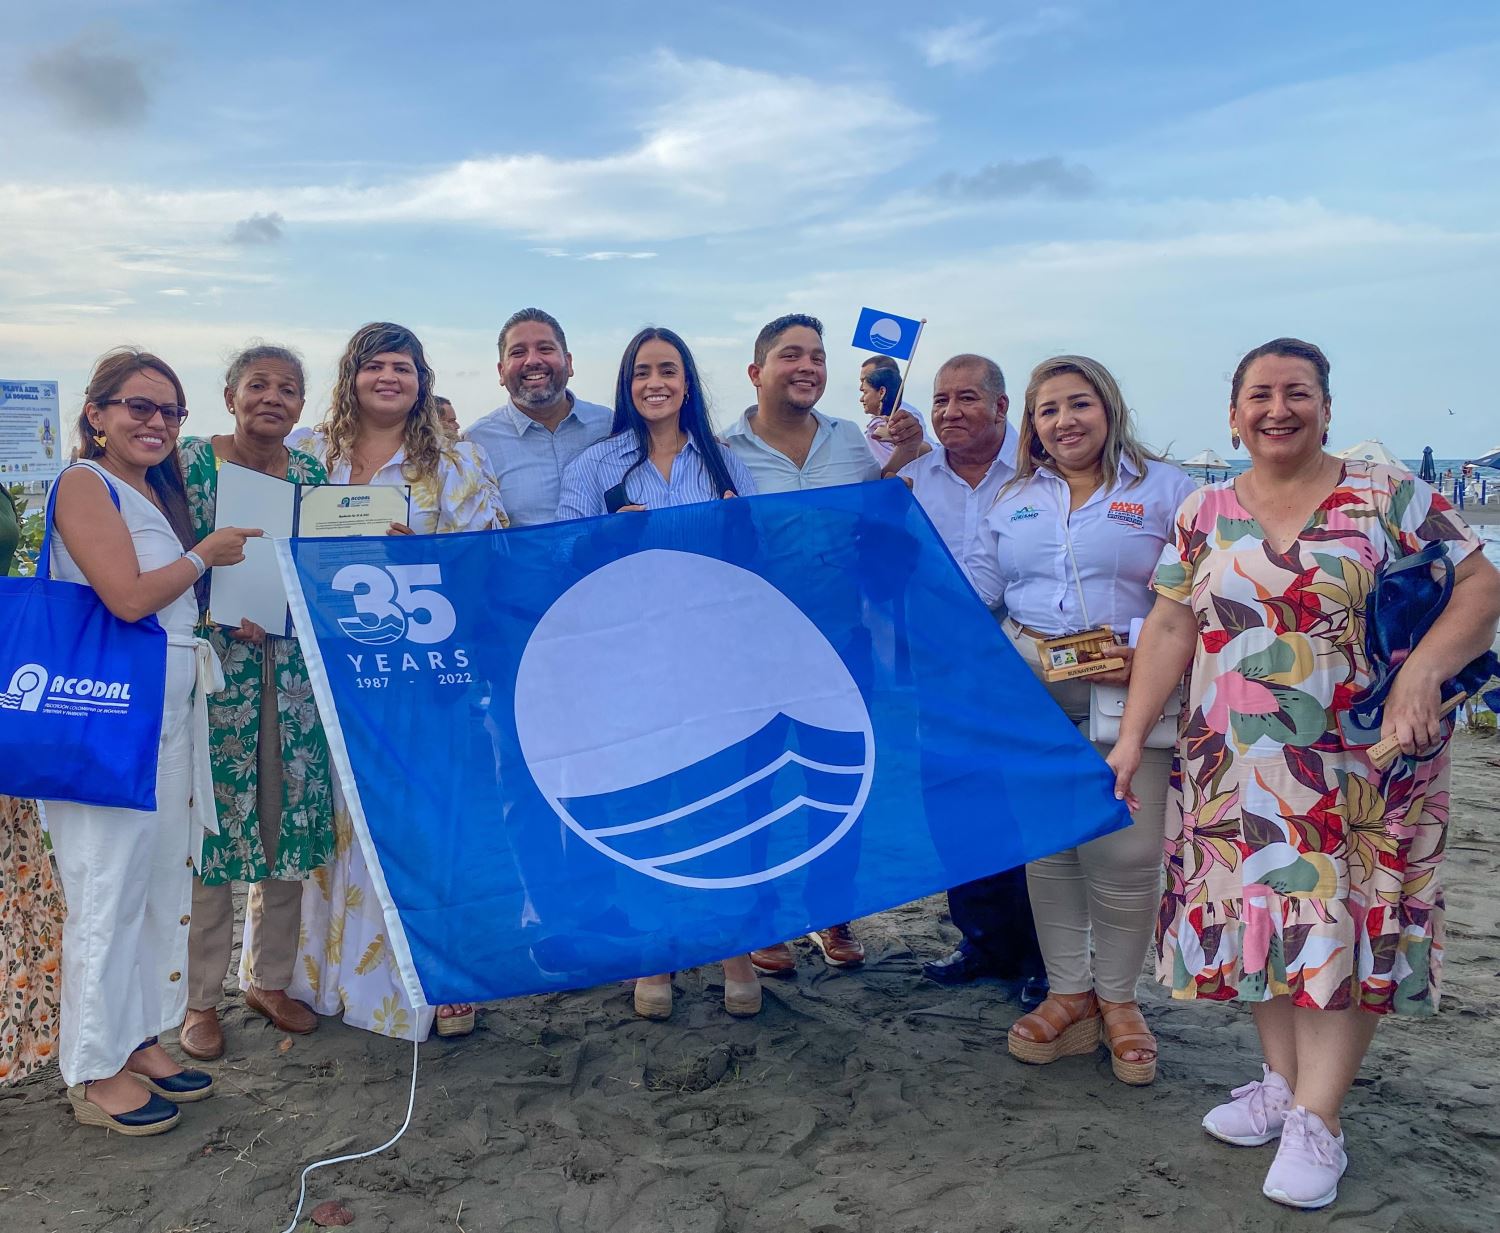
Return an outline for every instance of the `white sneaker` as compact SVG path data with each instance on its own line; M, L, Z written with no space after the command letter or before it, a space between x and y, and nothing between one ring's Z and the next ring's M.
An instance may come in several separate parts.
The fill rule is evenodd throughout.
M1201 1120L1205 1131L1219 1140L1238 1146L1260 1146L1280 1137L1285 1116L1292 1105L1292 1092L1284 1078L1263 1064L1263 1081L1255 1081L1231 1091L1232 1101L1216 1106Z
M1301 1106L1296 1106L1286 1114L1278 1153L1264 1181L1263 1190L1265 1196L1281 1204L1302 1209L1322 1208L1332 1203L1337 1197L1337 1186L1347 1167L1348 1159L1344 1147L1344 1136L1331 1134L1320 1117Z

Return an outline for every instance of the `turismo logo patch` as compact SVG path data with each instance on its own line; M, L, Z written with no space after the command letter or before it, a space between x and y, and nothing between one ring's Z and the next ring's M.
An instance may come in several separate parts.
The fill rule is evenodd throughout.
M1026 505L1014 510L1008 520L1013 523L1036 519L1040 516L1040 511L1036 506Z
M1144 504L1124 501L1112 501L1106 515L1107 520L1140 529L1144 524L1145 509Z

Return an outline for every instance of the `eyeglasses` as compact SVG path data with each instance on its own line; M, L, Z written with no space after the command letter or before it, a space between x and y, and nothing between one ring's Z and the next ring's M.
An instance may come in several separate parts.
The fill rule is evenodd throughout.
M175 404L159 404L146 398L132 397L133 398L104 400L94 405L101 407L123 405L135 421L143 424L147 423L159 412L168 427L178 427L188 416L188 408Z

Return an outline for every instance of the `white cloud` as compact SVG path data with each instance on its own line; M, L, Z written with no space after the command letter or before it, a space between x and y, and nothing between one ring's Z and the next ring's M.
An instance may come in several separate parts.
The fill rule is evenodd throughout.
M929 68L953 67L965 72L975 71L988 65L1003 55L1014 54L1017 44L1075 25L1078 19L1072 11L1058 6L1048 5L1040 8L1029 16L1012 22L996 24L980 19L965 21L918 33L913 38Z

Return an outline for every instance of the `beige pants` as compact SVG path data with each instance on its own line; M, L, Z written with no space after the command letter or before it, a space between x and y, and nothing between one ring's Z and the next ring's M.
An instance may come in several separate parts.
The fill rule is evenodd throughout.
M249 885L247 915L254 924L247 934L255 943L244 964L251 984L261 989L285 990L291 982L298 950L301 921L302 882L267 880ZM205 886L198 877L193 878L192 917L188 942L188 1007L197 1011L217 1007L231 959L234 930L231 882ZM257 749L257 801L258 827L268 869L275 867L281 826L282 762L274 676L262 681L262 701ZM268 673L273 672L273 657L264 655Z
M1132 814L1132 826L1027 865L1027 882L1038 939L1052 990L1063 995L1092 991L1111 1002L1133 1001L1160 906L1166 807L1173 750L1146 748L1131 787L1141 804ZM1059 705L1087 736L1090 687L1086 679L1045 685ZM1039 672L1039 661L1034 642L1008 622L1005 628L1018 652ZM1112 747L1095 743L1095 749L1105 757Z

